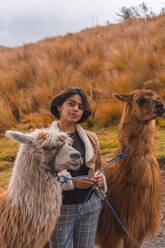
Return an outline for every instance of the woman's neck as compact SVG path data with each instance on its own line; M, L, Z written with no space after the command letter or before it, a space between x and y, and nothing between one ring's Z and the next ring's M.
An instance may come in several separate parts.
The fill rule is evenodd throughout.
M61 118L58 123L60 130L67 133L71 133L75 132L76 129L75 124L76 123L74 123L63 121Z

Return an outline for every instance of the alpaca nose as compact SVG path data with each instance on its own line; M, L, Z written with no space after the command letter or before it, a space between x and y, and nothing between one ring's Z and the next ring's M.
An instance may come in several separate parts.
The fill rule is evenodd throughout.
M70 155L71 159L75 159L76 161L76 159L80 159L81 155L81 153L79 152L72 152Z

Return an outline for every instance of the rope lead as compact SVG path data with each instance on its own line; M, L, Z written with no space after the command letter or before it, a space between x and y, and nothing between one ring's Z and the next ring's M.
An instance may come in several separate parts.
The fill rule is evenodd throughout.
M82 205L79 211L77 216L76 217L74 224L72 228L64 245L64 248L66 248L69 240L71 237L73 233L74 229L77 224L80 217L81 213L83 210L86 203L90 197L93 192L93 188L92 186ZM99 174L106 168L112 164L120 159L122 159L133 155L131 154L127 154L127 155L123 153L123 150L124 146L122 143L121 147L121 151L119 155L118 155L114 158L107 162L108 164L100 170L97 174ZM110 209L121 226L123 230L127 235L129 237L129 235L125 227L122 223L115 211L110 204L107 199L104 195L100 189L99 190L102 196L109 208ZM86 177L91 178L91 176L87 175L83 176L73 177L70 178L63 175L59 175L61 176L58 176L58 182L63 183L61 184L66 183L70 180L74 180L80 178ZM133 243L136 248L140 248L140 247L135 241L130 238L129 238L131 242Z

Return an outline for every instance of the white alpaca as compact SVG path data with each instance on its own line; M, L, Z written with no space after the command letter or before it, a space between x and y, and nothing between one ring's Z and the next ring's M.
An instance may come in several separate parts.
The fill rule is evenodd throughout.
M61 200L61 185L57 181L57 172L68 168L77 170L82 162L81 160L80 153L71 147L71 140L64 132L54 132L48 129L44 129L42 130L36 130L30 134L24 134L19 132L9 131L6 132L6 136L10 137L22 144L20 148L16 159L7 194L0 197L0 247L5 248L43 248L50 236L60 212Z

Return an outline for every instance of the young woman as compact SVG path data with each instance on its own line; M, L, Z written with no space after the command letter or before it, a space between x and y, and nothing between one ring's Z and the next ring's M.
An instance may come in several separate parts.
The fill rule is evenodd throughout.
M61 215L58 220L50 239L50 248L63 248L69 234L79 211L85 198L93 185L102 188L104 193L106 190L106 183L104 175L101 174L97 175L96 171L101 168L101 163L99 146L97 137L96 137L95 133L85 130L78 124L87 120L91 113L91 109L84 91L80 88L68 88L55 97L51 104L51 112L59 121L52 122L51 128L58 129L67 133L73 140L73 147L79 151L83 160L82 166L76 171L68 170L70 177L85 175L90 175L92 178L87 177L69 181L63 185L63 201L61 209ZM95 238L98 220L101 207L101 200L97 194L94 191L93 193L87 202L84 209L74 230L72 237L69 241L67 248L94 248Z

